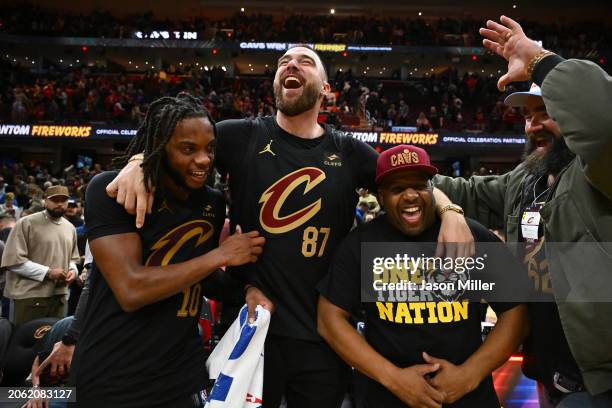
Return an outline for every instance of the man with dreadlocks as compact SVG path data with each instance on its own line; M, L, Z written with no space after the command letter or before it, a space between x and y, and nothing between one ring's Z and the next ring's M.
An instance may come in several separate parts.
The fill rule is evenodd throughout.
M242 234L239 229L219 246L218 241L225 217L225 204L220 193L205 184L212 169L215 151L215 130L213 120L198 100L183 92L176 97L164 97L151 104L144 121L128 148L125 156L118 158L116 164L123 166L134 153L144 151L143 169L146 180L156 186L152 214L141 229L135 229L134 218L104 192L107 185L118 172L106 172L94 177L87 190L86 219L90 246L94 259L90 279L90 294L83 321L83 326L71 369L72 381L78 389L77 407L149 408L160 407L183 408L201 406L199 391L204 389L206 377L204 348L196 326L202 297L211 286L205 278L223 266L233 266L256 261L265 240L255 231Z

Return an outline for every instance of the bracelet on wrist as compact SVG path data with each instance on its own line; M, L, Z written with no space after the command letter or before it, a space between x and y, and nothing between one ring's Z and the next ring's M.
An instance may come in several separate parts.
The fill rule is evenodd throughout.
M526 69L526 73L530 81L532 81L532 76L536 66L540 62L545 58L552 55L556 55L552 52L547 50L541 50L537 55L532 58L528 65Z
M464 215L464 213L463 209L459 206L455 204L450 204L445 206L439 210L438 215L441 216L445 213L449 211L452 211L462 215Z

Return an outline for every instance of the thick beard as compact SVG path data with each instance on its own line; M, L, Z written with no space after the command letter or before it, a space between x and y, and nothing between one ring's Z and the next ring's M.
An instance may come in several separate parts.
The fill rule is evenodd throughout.
M57 208L52 210L47 208L46 212L47 211L50 217L57 219L61 218L65 214L65 210L61 208Z
M307 83L303 85L304 87L302 95L293 102L289 102L283 99L282 91L282 87L280 83L274 82L273 88L274 88L275 101L277 109L288 117L296 116L305 112L315 107L319 100L319 94L320 90L316 83Z
M549 139L551 143L551 147L549 151L543 154L538 153L535 151L537 147L533 142L531 138L527 137L527 139L523 155L523 161L528 172L537 176L541 176L551 174L556 175L571 162L575 155L567 146L563 137L558 137L548 134Z

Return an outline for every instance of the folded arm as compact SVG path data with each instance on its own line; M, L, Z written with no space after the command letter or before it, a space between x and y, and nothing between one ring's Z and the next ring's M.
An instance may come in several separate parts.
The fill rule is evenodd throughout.
M142 243L138 233L128 233L104 236L90 241L91 250L96 263L122 308L127 312L132 312L144 306L169 297L198 282L222 266L229 265L237 265L255 261L260 253L264 241L264 237L259 237L257 231L243 234L235 234L227 239L221 246L203 255L181 263L159 266L144 266L142 260ZM120 258L122 262L115 262Z
M440 365L440 371L430 382L437 389L445 392L445 403L450 404L458 400L468 393L476 389L482 381L507 360L512 353L516 351L527 333L529 327L525 305L519 305L500 314L496 325L483 344L465 362L458 366L453 364L446 360L423 353L424 360L432 364L436 363Z
M319 333L345 362L354 367L361 372L381 384L403 401L411 406L428 407L440 407L445 394L433 388L425 379L426 374L434 372L439 368L438 364L429 364L417 365L406 368L399 368L380 354L352 327L348 321L350 313L336 306L324 297L320 295L317 316L317 325Z

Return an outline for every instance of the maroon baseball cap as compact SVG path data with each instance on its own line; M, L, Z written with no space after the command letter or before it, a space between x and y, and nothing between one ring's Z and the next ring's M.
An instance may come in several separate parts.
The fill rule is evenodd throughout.
M422 171L433 177L438 173L438 169L430 164L429 156L425 150L412 145L398 145L381 153L377 161L376 176L375 181L379 185L383 178L397 171L406 170Z

